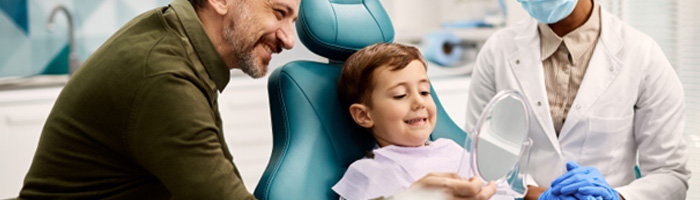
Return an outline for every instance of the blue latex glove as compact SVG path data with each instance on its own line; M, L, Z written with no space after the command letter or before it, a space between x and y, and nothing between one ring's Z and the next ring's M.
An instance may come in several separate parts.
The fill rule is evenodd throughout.
M559 198L555 196L551 194L551 188L549 188L538 197L538 200L554 200Z
M548 188L547 190L538 197L538 200L601 200L603 199L599 197L595 197L591 195L585 195L578 193L577 193L573 195L556 195L552 194L552 188Z
M599 170L593 167L581 167L573 161L569 161L566 165L568 172L564 174L552 182L551 193L554 195L560 195L589 196L599 197L605 200L620 200L619 194L611 188L602 175Z

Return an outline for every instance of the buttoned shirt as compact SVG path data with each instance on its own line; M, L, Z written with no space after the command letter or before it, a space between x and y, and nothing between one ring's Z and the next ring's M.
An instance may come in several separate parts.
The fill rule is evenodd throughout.
M586 71L587 67L600 34L600 4L594 3L593 10L589 18L584 24L573 31L560 38L547 24L538 23L538 29L541 40L541 59L543 64L546 89L551 116L556 133L559 134L578 91Z

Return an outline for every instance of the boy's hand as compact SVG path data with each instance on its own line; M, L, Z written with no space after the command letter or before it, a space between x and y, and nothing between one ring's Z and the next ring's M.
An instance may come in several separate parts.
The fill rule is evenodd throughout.
M417 187L426 188L435 188L443 190L453 198L451 199L473 199L475 200L488 199L496 193L496 184L491 180L488 185L482 188L482 182L474 177L468 180L461 178L455 173L430 173L417 181L411 185L411 188Z

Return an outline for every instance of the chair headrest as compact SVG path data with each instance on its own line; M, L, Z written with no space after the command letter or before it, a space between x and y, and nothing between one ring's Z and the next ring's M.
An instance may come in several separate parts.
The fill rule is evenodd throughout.
M321 56L338 61L344 61L353 53L364 47L380 42L392 43L394 39L394 29L388 15L378 0L303 0L300 5L299 18L295 25L301 42L311 51Z

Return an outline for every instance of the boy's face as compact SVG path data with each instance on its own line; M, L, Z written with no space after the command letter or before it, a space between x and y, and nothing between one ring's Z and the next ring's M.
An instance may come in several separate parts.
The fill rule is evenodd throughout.
M370 128L379 145L382 147L389 145L406 146L423 146L430 135L435 126L436 120L436 106L430 94L430 84L427 78L426 70L424 66L421 62L414 60L403 69L395 71L390 71L391 67L383 66L376 69L373 76L374 88L371 92L372 107L368 107L363 104L353 104L350 111L353 112L353 106L360 107L364 109L366 116L353 116L357 123L366 128Z

